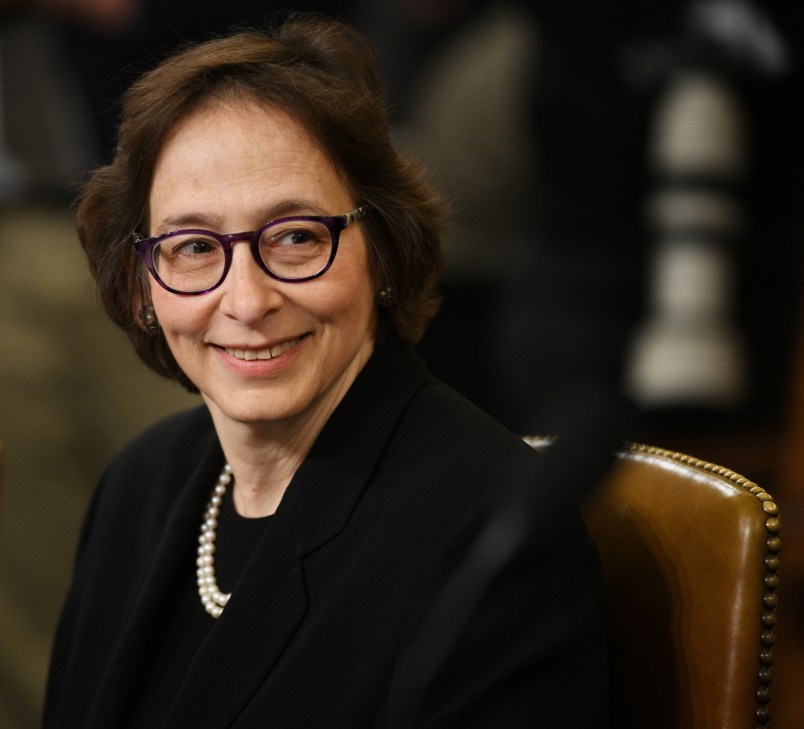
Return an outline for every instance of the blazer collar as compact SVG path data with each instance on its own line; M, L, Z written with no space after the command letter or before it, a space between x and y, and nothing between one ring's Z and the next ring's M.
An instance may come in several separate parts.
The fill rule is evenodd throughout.
M425 366L410 348L393 339L388 339L377 345L373 355L323 429L285 493L282 504L287 510L292 522L299 554L305 556L342 531L367 484L405 406L424 383L427 375Z

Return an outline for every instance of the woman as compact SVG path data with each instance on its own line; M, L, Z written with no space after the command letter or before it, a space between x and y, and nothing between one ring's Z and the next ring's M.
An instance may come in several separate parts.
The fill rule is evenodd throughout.
M509 561L411 707L399 672L444 585L462 562L487 514L519 488L538 488L538 459L522 442L429 375L411 349L436 309L441 206L416 165L394 150L372 57L360 37L341 24L300 17L271 33L247 32L187 49L142 78L126 95L116 156L85 187L78 208L78 231L106 308L150 367L200 393L205 407L171 417L140 436L119 455L100 480L81 534L75 573L56 637L45 710L44 727L402 727L411 715L430 726L546 726L595 727L602 714L605 676L596 557L576 517L567 518L559 553L552 544L530 545Z

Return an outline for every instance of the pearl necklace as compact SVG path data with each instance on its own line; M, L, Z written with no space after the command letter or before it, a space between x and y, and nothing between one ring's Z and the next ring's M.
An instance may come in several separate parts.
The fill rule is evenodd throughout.
M231 483L232 477L231 467L227 462L218 478L206 507L200 530L197 563L197 583L199 596L206 612L216 619L220 616L232 593L222 593L217 584L214 563L215 544L217 536L216 532L221 503L227 487Z

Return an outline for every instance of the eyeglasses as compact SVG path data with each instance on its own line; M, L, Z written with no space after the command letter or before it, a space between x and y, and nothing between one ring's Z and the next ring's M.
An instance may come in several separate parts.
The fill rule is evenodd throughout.
M341 231L367 214L370 206L362 206L341 216L294 216L272 220L255 231L227 234L218 234L204 229L183 229L148 238L134 234L134 246L155 279L166 290L179 295L197 295L210 292L222 284L231 266L233 244L248 240L255 261L266 274L278 281L292 283L302 282L321 276L331 267L336 255Z

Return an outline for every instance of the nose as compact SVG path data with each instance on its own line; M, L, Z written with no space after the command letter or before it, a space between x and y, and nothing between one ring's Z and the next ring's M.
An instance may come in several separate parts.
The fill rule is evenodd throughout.
M242 241L233 246L231 267L221 287L222 293L220 308L222 313L248 326L255 326L268 314L281 308L284 298L280 289L282 285L262 271L252 256L248 242Z

